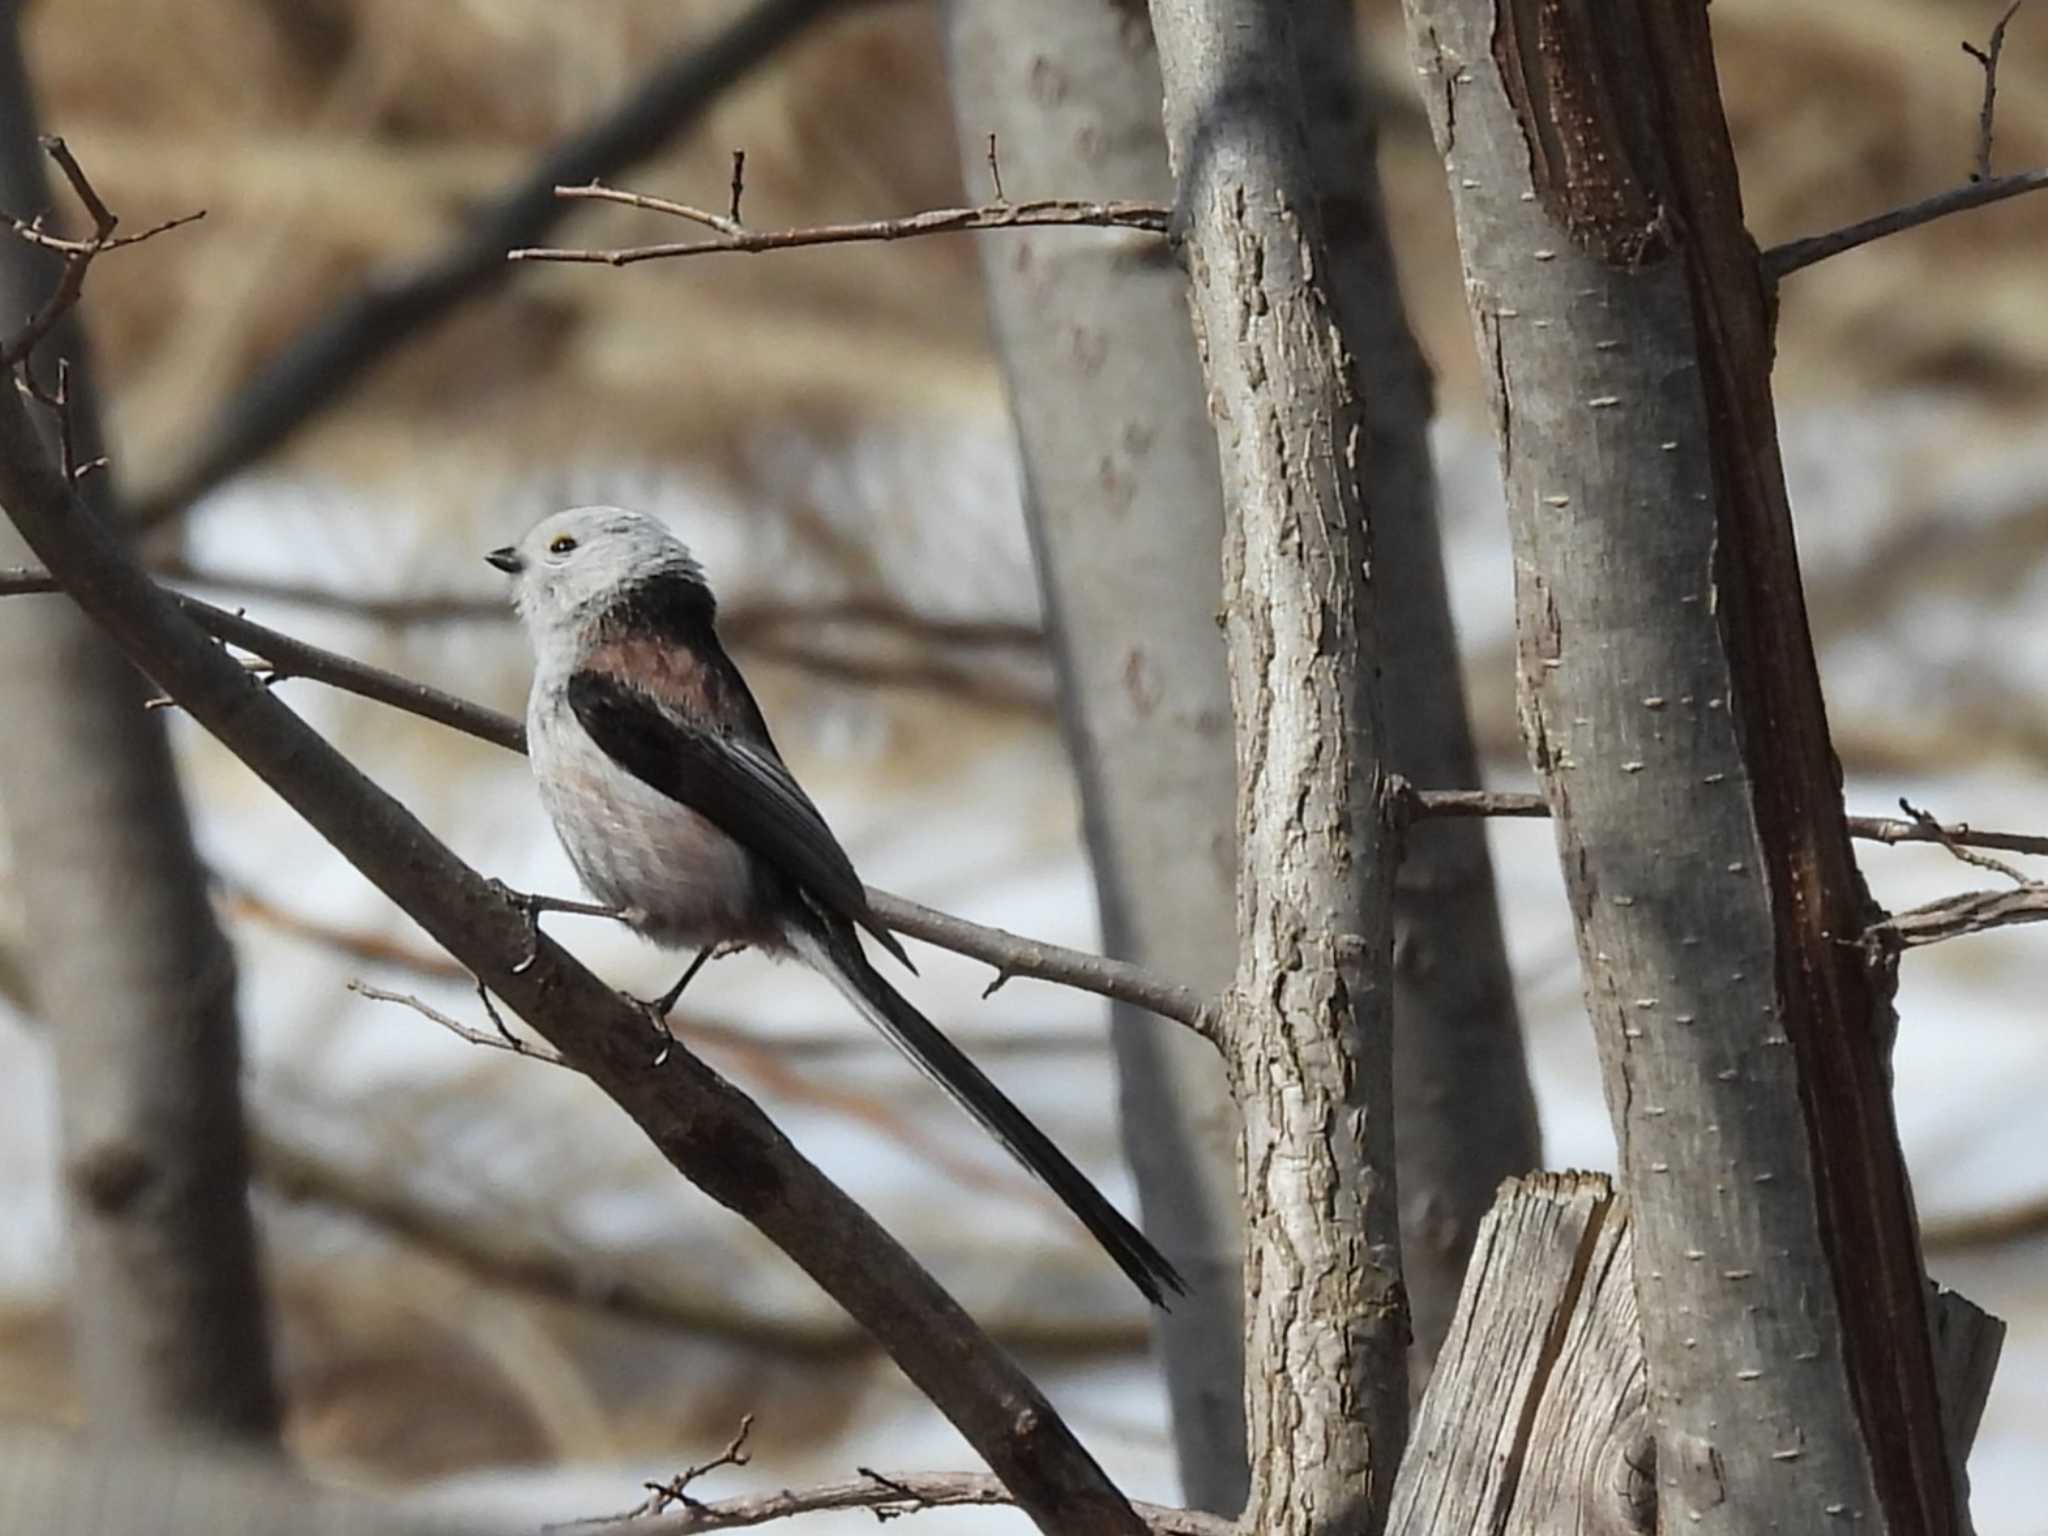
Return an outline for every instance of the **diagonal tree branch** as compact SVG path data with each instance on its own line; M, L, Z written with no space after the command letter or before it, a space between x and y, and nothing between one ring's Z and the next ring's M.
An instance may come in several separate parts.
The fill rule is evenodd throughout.
M753 1102L684 1050L670 1051L663 1069L650 1067L645 1017L542 933L510 895L468 867L204 635L125 553L104 524L84 513L38 441L17 393L0 389L0 498L23 537L120 648L353 864L630 1115L675 1168L772 1239L882 1343L921 1391L955 1424L1043 1531L1138 1533L1146 1528L1036 1387L899 1244L794 1148Z
M179 517L192 502L232 474L273 450L347 389L362 373L463 304L485 296L511 278L505 251L542 240L569 208L554 195L557 184L589 181L653 155L700 116L722 93L805 29L846 7L850 0L758 0L706 41L668 58L615 110L560 143L524 178L483 207L449 246L412 266L377 273L359 290L331 307L220 408L186 460L129 505L134 525L147 530Z

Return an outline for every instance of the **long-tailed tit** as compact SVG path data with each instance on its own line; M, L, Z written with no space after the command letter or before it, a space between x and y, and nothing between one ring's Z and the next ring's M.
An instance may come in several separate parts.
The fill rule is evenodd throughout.
M715 635L715 600L691 552L656 519L624 509L591 506L557 513L487 559L515 578L514 599L537 658L528 711L528 745L542 798L572 862L593 894L657 944L699 951L675 988L653 1006L662 1018L706 958L723 947L746 946L801 960L833 982L848 1001L1056 1193L1150 1301L1186 1287L1171 1264L974 1064L870 965L856 931L864 927L889 954L910 965L898 941L875 917L848 856L781 760L750 690Z

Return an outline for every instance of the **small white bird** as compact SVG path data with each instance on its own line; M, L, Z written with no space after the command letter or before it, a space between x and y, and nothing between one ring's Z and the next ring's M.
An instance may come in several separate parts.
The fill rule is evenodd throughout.
M537 658L528 711L528 745L541 796L571 861L592 893L651 941L699 951L675 987L651 1006L661 1019L712 953L741 945L801 960L831 980L848 1000L1059 1196L1151 1302L1186 1288L1173 1266L976 1066L869 965L856 924L908 967L901 945L875 917L849 858L780 758L755 700L715 634L715 599L689 549L653 517L619 508L587 507L557 513L486 559L515 578L513 597Z

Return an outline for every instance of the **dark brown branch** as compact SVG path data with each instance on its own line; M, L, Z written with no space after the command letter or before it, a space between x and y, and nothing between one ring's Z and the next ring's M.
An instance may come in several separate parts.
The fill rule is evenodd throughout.
M994 1478L975 1473L907 1473L883 1475L866 1471L856 1480L804 1489L737 1497L690 1507L681 1512L635 1522L634 1529L649 1536L693 1536L697 1533L746 1528L813 1512L867 1508L883 1519L946 1507L1007 1505L1013 1502ZM1153 1536L1233 1536L1235 1523L1215 1515L1134 1502L1136 1514Z
M1980 64L1984 77L1984 88L1980 109L1978 142L1972 181L1983 182L1991 179L1997 81L2000 59L2008 25L2025 0L2013 0L2011 4L1993 28L1985 48L1981 49L1966 41L1961 45L1964 52Z
M645 1016L531 924L529 913L502 888L471 869L212 642L134 563L106 524L86 514L41 445L19 396L0 389L0 501L33 550L130 659L286 801L309 825L626 1112L675 1168L778 1245L882 1343L910 1379L961 1432L1044 1531L1085 1535L1146 1529L1040 1391L893 1238L795 1149L753 1102L687 1051L675 1050L660 1071L648 1066Z
M289 343L216 412L187 459L129 507L133 522L146 530L179 516L199 496L274 449L341 395L373 365L427 332L463 304L490 295L511 276L504 252L545 238L567 212L554 187L613 173L655 153L696 120L723 92L812 25L846 8L846 0L757 0L705 40L665 60L616 108L556 145L531 172L483 206L447 247L413 264L379 271Z
M612 249L522 248L509 251L509 260L593 263L623 266L645 261L723 252L753 253L828 245L895 240L925 235L1034 226L1115 227L1164 234L1172 209L1160 204L1127 201L1089 202L1064 199L1045 199L926 211L897 218L776 230L753 230L710 210L594 184L557 188L564 199L607 201L683 218L714 231L713 238Z

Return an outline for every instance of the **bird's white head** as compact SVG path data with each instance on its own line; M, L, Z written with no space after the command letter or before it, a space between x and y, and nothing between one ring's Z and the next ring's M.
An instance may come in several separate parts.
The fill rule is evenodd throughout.
M547 635L571 636L590 628L629 592L648 583L682 581L704 588L704 572L688 548L658 518L610 505L567 509L544 518L517 543L490 552L485 559L514 577L513 598L520 615L537 642Z

